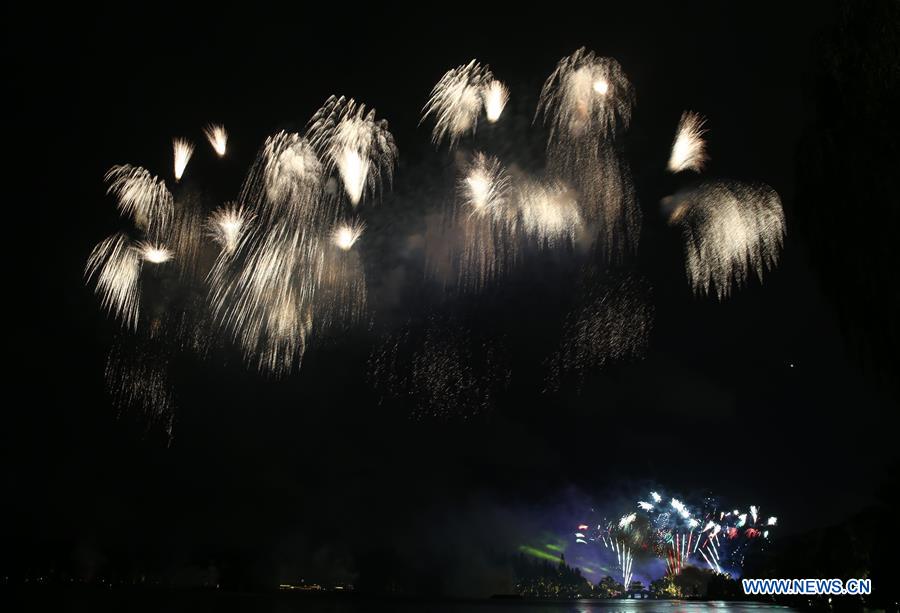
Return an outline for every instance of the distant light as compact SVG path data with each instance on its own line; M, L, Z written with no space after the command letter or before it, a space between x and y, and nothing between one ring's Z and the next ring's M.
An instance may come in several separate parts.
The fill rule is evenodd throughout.
M593 88L595 92L601 95L606 95L609 90L609 83L604 79L599 79L593 82Z

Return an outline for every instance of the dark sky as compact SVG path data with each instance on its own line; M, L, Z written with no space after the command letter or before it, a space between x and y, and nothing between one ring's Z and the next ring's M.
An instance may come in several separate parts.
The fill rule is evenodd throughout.
M874 502L895 457L891 385L877 375L888 359L879 353L861 360L844 333L866 318L865 311L844 312L830 288L841 283L810 246L835 240L817 235L820 225L799 223L797 153L821 106L815 82L839 14L830 4L748 3L550 6L534 9L443 4L399 9L221 7L207 14L179 7L5 8L6 48L13 104L6 150L14 163L5 207L19 213L10 265L27 272L26 327L10 322L18 347L6 355L23 367L8 386L5 480L14 521L10 566L147 569L160 573L214 562L260 581L365 569L388 558L401 567L484 568L482 591L502 589L488 563L541 528L539 519L591 499L598 505L656 483L684 493L710 489L727 500L777 510L786 533L826 525ZM178 402L173 440L135 411L113 407L103 381L104 363L117 331L80 277L93 244L123 226L101 177L112 164L131 162L168 176L173 136L189 136L199 145L183 188L212 205L234 197L261 141L279 128L300 129L328 95L335 93L362 100L389 121L401 154L393 191L366 213L372 239L361 247L371 291L372 323L311 348L300 373L275 382L243 369L226 349L204 359L180 356L170 365ZM483 146L526 168L542 166L543 133L530 122L540 85L559 59L581 46L617 58L635 86L637 102L626 148L644 218L640 252L625 268L646 279L656 316L645 359L594 372L581 389L541 395L542 362L553 349L573 294L577 256L535 259L483 297L443 298L423 275L420 251L412 248L438 195L452 188L452 154L431 147L429 125L418 126L420 110L442 72L475 57L512 88L505 125L484 137ZM678 238L659 215L658 200L687 183L662 172L678 117L687 108L708 117L711 162L706 176L767 182L781 194L787 216L788 239L778 268L723 302L691 296ZM496 396L492 411L472 421L409 420L405 404L380 398L366 377L367 362L380 333L433 316L452 317L509 353L510 385ZM212 120L224 122L231 135L227 160L214 162L200 131ZM838 217L844 203L824 200L821 214ZM850 236L846 248L865 250L866 240ZM459 580L446 579L443 591L460 591Z

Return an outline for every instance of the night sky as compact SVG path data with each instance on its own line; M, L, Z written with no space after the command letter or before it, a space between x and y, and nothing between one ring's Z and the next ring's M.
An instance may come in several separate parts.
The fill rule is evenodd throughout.
M895 475L897 296L896 235L896 145L885 145L897 124L886 112L891 61L858 64L868 83L887 83L861 114L862 148L842 151L829 137L858 115L826 98L841 59L866 50L866 26L885 33L896 6L874 3L870 13L851 14L829 3L794 5L752 2L675 5L515 8L445 5L399 9L221 7L209 14L172 7L4 8L12 111L7 113L6 211L15 213L6 268L25 277L5 293L24 313L6 321L13 333L6 361L17 368L7 386L4 463L6 572L67 568L83 576L140 573L172 578L214 565L237 585L270 585L299 578L362 581L389 567L414 590L488 595L508 588L502 559L541 532L578 520L579 510L633 498L652 485L687 494L709 491L743 506L755 503L778 515L785 535L836 523L875 503ZM366 323L310 347L299 373L276 381L246 369L233 349L215 350L203 359L180 353L170 365L177 401L173 438L139 411L114 406L102 380L106 356L119 330L81 278L92 245L123 226L102 177L111 165L133 162L171 180L171 137L188 136L198 145L180 189L213 207L235 197L264 137L280 129L300 130L331 93L355 97L387 119L400 151L394 183L378 204L360 209L370 228L360 244L370 291ZM417 125L430 89L446 70L476 57L510 86L511 100L500 122L479 132L477 145L529 171L543 168L546 132L531 122L541 85L558 60L582 46L620 61L638 96L625 147L644 219L639 252L619 269L644 278L656 318L644 358L611 365L556 393L541 393L546 359L558 346L585 254L531 255L508 277L480 295L450 295L425 273L422 244L428 215L454 190L455 154L430 144L430 123ZM685 277L681 240L660 214L659 200L696 180L663 171L678 118L688 108L708 117L710 162L704 176L766 182L782 196L788 235L779 267L722 301L693 295ZM490 409L470 419L409 419L409 404L381 396L368 375L370 356L383 336L436 319L454 321L503 349L510 382L493 396ZM228 156L216 160L200 132L209 121L222 122L230 132ZM820 159L847 161L846 171L815 178Z

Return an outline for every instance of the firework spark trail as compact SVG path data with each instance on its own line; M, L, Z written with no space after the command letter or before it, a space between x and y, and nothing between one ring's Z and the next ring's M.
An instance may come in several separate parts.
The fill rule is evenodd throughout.
M385 180L390 184L398 152L393 137L385 120L376 120L374 108L367 112L365 105L343 97L331 96L312 118L307 129L307 139L325 162L327 172L336 167L352 206L357 205L366 193L376 195Z
M141 260L137 250L133 247L129 238L123 233L118 233L103 240L93 249L87 261L84 273L87 283L96 278L95 292L101 299L101 307L120 320L124 327L132 329L137 328L140 300L139 286L141 266Z
M509 383L509 370L502 347L493 341L476 342L471 331L450 318L434 316L428 319L422 328L408 325L397 334L386 335L371 354L369 362L369 376L377 390L383 394L383 399L408 400L410 404L408 408L409 417L416 420L431 419L442 421L465 421L490 412L493 408L495 394Z
M112 397L113 404L121 409L128 407L138 407L149 417L151 422L162 421L171 441L173 426L175 401L174 394L167 368L167 350L157 341L142 336L138 342L118 336L108 354L104 374L105 383Z
M175 138L173 141L174 176L176 181L180 181L188 163L193 154L194 147L193 143L185 139Z
M126 164L114 166L106 173L104 178L109 184L107 192L116 196L118 208L121 214L131 217L137 227L152 237L162 236L166 232L174 214L174 207L172 195L166 187L164 181L149 173L146 169Z
M535 118L541 116L549 129L547 148L551 173L558 179L570 184L580 195L581 215L587 222L599 224L597 249L607 259L617 261L636 249L640 232L641 214L636 202L629 166L619 154L617 137L629 127L634 97L633 88L618 63L613 59L600 57L583 48L561 60L543 86Z
M717 567L711 562L709 558L703 550L699 550L702 556L707 563L710 569L714 571L714 572L718 572Z
M356 323L363 317L367 301L367 293L366 280L360 250L354 247L364 231L365 224L356 220L342 223L332 231L330 242L323 245L324 257L319 285L315 301L315 317L317 330L323 331L327 328L337 328L343 325Z
M179 195L171 228L164 239L157 242L163 242L174 252L179 276L182 281L202 282L203 275L199 273L198 267L203 243L204 226L203 205L197 194L192 193Z
M220 124L209 124L204 128L204 132L210 144L218 156L221 157L225 156L226 151L228 136L227 132L224 126Z
M653 309L646 297L648 290L643 280L629 276L609 280L597 279L596 274L588 271L583 280L579 298L579 306L567 317L560 348L548 361L549 372L545 384L545 391L555 391L560 389L565 377L574 376L576 385L580 387L590 373L603 368L606 364L624 360L638 359L645 353L653 323Z
M254 216L244 211L244 207L236 203L227 203L209 215L206 225L208 232L215 242L219 244L226 253L233 254Z
M463 135L469 132L475 133L479 116L484 107L488 121L494 123L499 119L508 99L508 90L502 83L494 79L490 69L473 59L469 63L450 70L444 74L432 90L428 101L423 109L422 121L432 115L436 121L432 133L432 140L437 145L446 138L452 149Z
M777 264L785 233L785 221L780 199L775 191L764 185L752 185L735 182L718 181L704 184L693 190L664 199L664 205L670 209L670 223L681 228L685 246L686 267L689 281L697 294L706 295L713 291L720 300L729 296L733 286L742 287L747 281L752 270L761 282L764 271L772 269Z
M706 132L704 127L705 119L697 113L687 111L682 114L673 144L668 164L668 170L674 174L688 169L700 173L708 159L706 152L706 143L703 136Z

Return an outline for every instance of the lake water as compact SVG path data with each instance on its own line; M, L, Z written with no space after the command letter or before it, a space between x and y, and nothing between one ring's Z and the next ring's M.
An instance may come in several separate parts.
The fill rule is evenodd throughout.
M276 593L236 593L201 591L139 591L111 589L107 591L95 590L44 590L13 593L0 591L0 603L10 597L22 604L11 608L0 606L6 611L61 611L77 613L133 612L140 613L342 613L613 613L639 612L688 613L698 612L733 613L795 610L788 607L751 602L626 600L535 601L497 599L493 600L442 601L418 600L383 600L358 597L326 597Z

